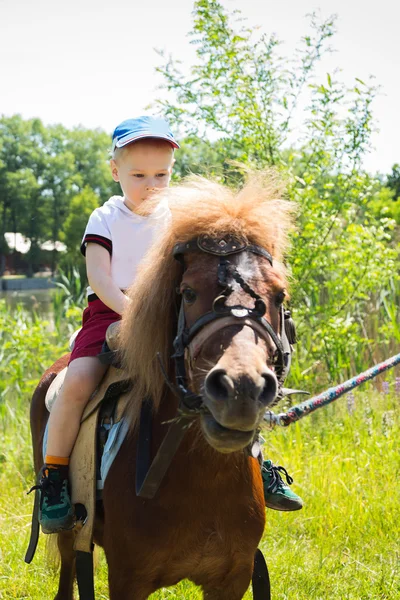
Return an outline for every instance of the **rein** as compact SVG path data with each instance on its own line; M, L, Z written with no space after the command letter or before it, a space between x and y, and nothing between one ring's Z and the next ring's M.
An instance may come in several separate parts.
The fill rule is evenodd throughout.
M372 367L366 371L338 385L327 390L316 396L290 408L286 413L275 414L269 411L265 414L264 419L271 428L278 426L286 427L292 423L297 421L316 410L333 402L343 395L367 381L374 378L378 375L395 366L400 364L400 353Z

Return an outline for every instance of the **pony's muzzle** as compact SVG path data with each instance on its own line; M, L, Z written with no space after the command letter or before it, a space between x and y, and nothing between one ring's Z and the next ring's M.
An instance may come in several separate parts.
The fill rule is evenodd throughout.
M278 384L277 379L273 371L266 367L264 371L257 377L250 377L247 375L241 375L237 377L236 382L232 377L228 375L225 369L221 368L214 368L207 374L204 384L206 394L209 399L218 402L226 402L235 398L252 401L259 402L266 406L272 403L276 397L278 389Z
M250 444L265 412L265 407L275 398L278 388L277 380L273 372L266 368L260 375L253 372L251 377L248 373L237 375L234 379L225 369L216 367L208 373L204 383L203 401L208 410L201 415L201 423L203 432L208 443L215 449L224 454L241 450Z

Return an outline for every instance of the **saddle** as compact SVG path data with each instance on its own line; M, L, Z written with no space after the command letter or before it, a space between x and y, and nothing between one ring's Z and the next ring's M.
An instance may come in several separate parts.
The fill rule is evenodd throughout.
M83 413L79 433L70 458L69 476L71 487L71 499L76 509L78 524L74 547L75 551L92 552L93 534L97 499L101 498L102 482L100 471L100 464L104 448L109 434L113 425L120 423L130 395L131 383L118 363L118 341L119 323L113 323L107 332L105 345L102 352L99 356L102 361L110 365L102 381L91 397ZM67 371L66 366L55 378L48 389L45 400L46 408L50 411L62 387ZM70 349L72 350L77 331L70 339ZM45 455L45 446L42 453Z

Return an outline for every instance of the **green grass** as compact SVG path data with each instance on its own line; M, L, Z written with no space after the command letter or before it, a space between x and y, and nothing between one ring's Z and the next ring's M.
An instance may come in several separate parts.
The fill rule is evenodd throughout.
M285 466L295 479L295 489L305 500L304 510L293 514L267 511L267 524L261 546L269 564L274 600L325 600L329 598L352 600L400 599L400 554L399 463L398 442L400 433L398 407L399 396L373 393L357 393L354 415L347 414L345 400L286 429L266 433L265 455ZM0 482L0 598L28 598L33 600L54 597L58 575L46 565L45 538L41 536L38 552L32 564L24 565L23 558L29 536L30 513L33 499L25 494L33 480L31 465L27 411L21 409L11 417L1 433ZM194 599L201 598L200 592L186 581L175 588L161 591L151 597L155 600L178 598ZM108 598L105 558L101 553L96 578L97 599Z
M291 514L268 510L266 527L261 545L269 566L274 600L400 600L400 465L399 450L400 428L399 408L400 396L395 390L395 373L391 371L385 375L390 384L390 393L386 395L364 386L355 393L355 412L348 411L348 396L287 428L265 432L264 456L285 467L295 480L294 490L304 498L304 510ZM26 565L23 560L28 541L33 497L25 494L33 483L28 415L29 398L41 372L65 349L68 329L63 315L64 329L61 333L50 324L30 316L20 308L11 316L4 303L0 303L0 352L1 366L0 389L0 600L13 598L35 600L52 599L56 593L57 573L46 562L45 536L41 536L37 553L31 565ZM201 593L189 583L183 581L178 587L154 593L151 600L200 599ZM101 552L96 577L96 599L107 599L107 571L104 557ZM68 328L75 328L78 316L72 311Z

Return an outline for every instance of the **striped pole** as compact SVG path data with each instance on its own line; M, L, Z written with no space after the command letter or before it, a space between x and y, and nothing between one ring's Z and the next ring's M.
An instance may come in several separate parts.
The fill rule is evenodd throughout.
M264 419L270 427L280 426L285 427L311 413L323 406L325 406L336 400L341 396L363 383L373 378L400 363L400 354L398 354L373 367L357 376L350 379L343 383L329 389L316 396L290 408L286 413L275 414L269 411L265 414Z

